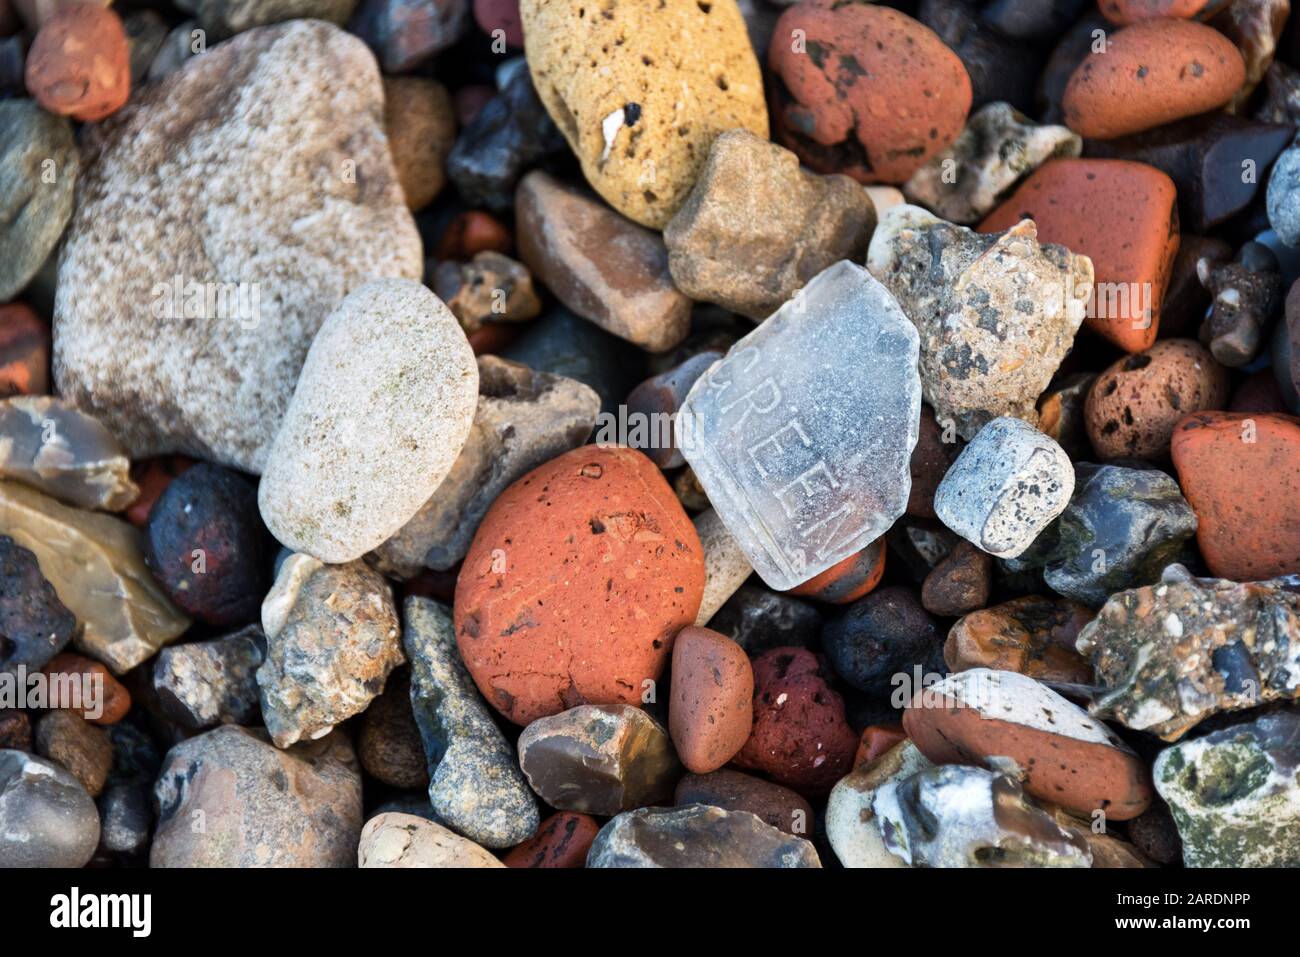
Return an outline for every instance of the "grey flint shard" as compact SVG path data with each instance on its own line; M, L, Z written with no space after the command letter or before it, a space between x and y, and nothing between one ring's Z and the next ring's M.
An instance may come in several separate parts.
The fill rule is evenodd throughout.
M950 467L935 493L934 508L941 522L984 551L1001 558L1013 558L1028 549L1043 530L1066 508L1074 488L1075 474L1067 454L1052 439L1015 417L1000 417L984 426Z
M885 532L905 510L911 487L909 461L919 433L921 387L917 372L918 336L891 294L863 268L843 260L822 272L767 320L740 341L694 385L675 421L677 442L717 512L763 580L776 591L793 588L861 549Z
M178 71L135 92L129 105L107 120L86 127L84 166L61 258L54 314L54 373L60 395L104 423L134 457L178 452L260 473L313 337L325 318L347 293L373 277L421 278L422 246L397 179L383 127L383 91L375 59L359 39L318 20L298 20L246 32L191 59Z
M510 745L494 721L458 652L450 610L431 600L414 596L405 601L403 645L411 665L411 706L424 743L430 777L429 798L441 821L462 835L490 848L512 847L533 836L540 822L539 810Z
M721 133L712 143L707 161L687 199L663 231L675 285L692 299L713 302L754 319L763 319L788 300L794 292L827 267L842 259L862 260L876 222L875 209L864 187L844 175L819 176L801 169L797 155L742 128Z
M1071 347L1093 289L1092 261L1059 245L1040 245L1033 220L1024 220L1004 233L985 235L943 221L916 206L902 205L891 208L882 218L869 246L868 265L873 275L887 286L920 334L920 382L940 425L951 419L962 438L970 439L988 420L1008 414L1038 424L1036 402Z
M532 370L521 364L491 356L478 357L479 392L473 424L459 456L435 492L401 529L371 554L368 560L387 575L407 580L425 567L437 570L449 570L464 558L474 534L490 505L506 487L537 466L585 442L600 410L600 398L593 389L573 379Z
M695 804L678 808L646 807L620 814L608 822L597 835L588 854L587 868L671 868L694 867L727 868L820 868L821 864L814 846L808 841L767 824L751 812Z

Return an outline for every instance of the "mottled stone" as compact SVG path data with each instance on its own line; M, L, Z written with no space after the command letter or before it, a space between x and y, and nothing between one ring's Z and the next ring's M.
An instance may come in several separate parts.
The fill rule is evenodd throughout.
M368 775L390 786L405 789L427 789L429 779L422 739L412 712L409 673L403 669L393 673L386 682L384 692L375 699L361 716L356 742L358 757L363 768Z
M1240 584L1224 579L1194 579L1181 565L1170 565L1160 583L1121 592L1110 599L1077 639L1078 650L1091 659L1102 692L1090 707L1093 714L1174 742L1209 715L1300 697L1296 641L1300 631L1300 595L1277 581Z
M742 339L694 385L677 419L677 441L716 509L765 583L779 591L797 586L875 541L905 510L910 490L909 458L916 443L922 391L915 366L918 335L885 287L862 268L843 260L822 272L763 324ZM862 381L876 384L869 394L860 389Z
M1198 277L1212 298L1211 309L1200 327L1199 338L1219 363L1234 369L1249 364L1260 351L1269 324L1283 303L1284 286L1276 258L1264 245L1252 242L1242 247L1234 262L1215 265L1205 261L1198 262Z
M362 38L373 51L385 73L405 73L425 64L435 55L452 46L469 28L469 3L465 0L362 0L358 6L348 24L349 31Z
M265 653L265 638L259 625L251 625L220 638L177 645L161 650L153 669L153 686L161 706L168 716L190 731L203 730L221 724L256 725L261 719L256 672L263 662Z
M810 803L795 791L758 777L727 768L722 768L703 775L687 774L678 783L674 796L675 805L681 806L694 804L715 807L730 811L745 811L753 814L769 825L795 836L806 837L811 833L814 823L814 812Z
M44 713L36 723L34 741L36 753L63 767L74 776L92 797L97 797L103 790L113 762L113 749L106 731L93 725L77 714L67 710L52 710Z
M1296 780L1296 767L1300 760L1300 716L1290 711L1279 711L1166 748L1155 760L1154 775L1157 789L1170 806L1182 843L1184 864L1189 867L1300 867L1300 788Z
M422 737L430 780L429 794L434 810L450 828L488 847L510 847L533 836L539 825L539 812L511 747L498 728L459 655L450 610L425 598L409 597L405 604L403 645L411 665L411 707Z
M876 793L872 805L886 849L914 867L1090 867L1093 858L1085 840L1059 827L1048 814L1027 802L1018 783L1009 777L980 768L949 765L920 771L905 778L886 781Z
M30 752L33 747L31 719L25 711L11 707L2 707L0 711L0 750L10 750Z
M601 826L596 819L588 815L572 812L558 812L542 822L535 836L512 849L502 860L507 867L528 868L585 868L587 854Z
M926 611L938 616L955 617L983 608L988 602L992 586L992 558L969 542L963 541L927 575L922 587L921 602Z
M856 768L837 783L830 793L825 813L827 838L836 856L846 868L901 868L907 866L903 858L892 853L885 843L873 805L876 795L885 784L902 780L933 766L912 743L905 740L887 751L874 761Z
M889 210L873 237L867 262L873 275L888 287L920 334L920 369L923 394L941 425L952 418L961 437L971 439L985 423L999 416L1017 416L1032 425L1039 419L1034 405L1072 345L1094 286L1091 260L1056 244L1039 245L1035 223L1024 219L1000 235L984 235L942 221L918 207L905 205Z
M46 707L66 710L75 713L95 725L111 726L125 718L132 705L131 695L103 663L84 656L65 652L55 656L42 670L47 680L47 692Z
M865 190L848 176L819 176L801 169L797 155L745 129L725 131L713 141L708 158L684 204L664 229L673 281L686 295L759 320L766 318L816 275L840 259L862 261L876 222L875 208Z
M53 762L14 750L0 750L0 835L0 868L43 867L80 868L90 860L99 841L100 821L94 802L76 778Z
M368 821L362 831L356 853L358 866L362 868L496 868L505 866L486 849L434 822L408 814L387 812L379 814Z
M599 411L599 398L590 387L569 378L533 370L520 364L490 356L478 358L479 395L473 424L461 452L436 490L405 525L370 555L370 561L386 574L409 579L423 567L439 570L452 569L465 555L485 513L502 491L529 471L586 441Z
M250 29L299 18L324 20L341 25L345 23L357 5L357 0L254 0L186 0L177 5L193 12L201 26L212 40L221 40Z
M1126 831L1130 840L1139 852L1159 864L1170 865L1182 860L1182 847L1176 824L1168 808L1161 800L1157 800L1144 814L1126 823ZM1158 792L1161 785L1157 782L1156 787Z
M111 120L87 130L77 206L61 256L54 314L54 365L60 396L101 420L135 457L178 452L256 472L261 471L310 345L323 320L349 291L376 276L420 278L422 267L421 243L402 196L382 128L382 86L373 59L359 40L322 21L297 20L250 31L214 46L162 81L146 86Z
M326 565L309 556L296 553L285 559L262 606L262 627L267 643L266 658L255 673L266 727L278 747L284 748L300 740L314 740L327 734L338 723L362 711L380 693L390 672L405 661L401 648L399 623L390 585L366 564Z
M64 6L42 22L27 55L25 67L25 84L34 99L48 112L86 122L99 122L120 109L129 97L131 81L129 47L121 19L115 12L95 3L77 3Z
M654 803L670 796L681 769L667 731L645 712L629 705L582 705L556 715L539 719L526 726L518 741L519 763L533 790L550 806L563 810L573 810L604 816Z
M17 483L0 481L0 532L34 554L45 577L76 620L79 629L74 638L75 647L108 665L116 673L121 675L153 655L189 628L190 621L174 608L144 564L139 531L112 516L71 508Z
M524 265L496 251L486 250L478 253L468 262L444 261L437 266L433 278L433 289L449 308L467 334L472 334L482 329L485 324L501 322L523 322L534 318L541 312L541 302L534 288L532 275Z
M961 135L946 149L932 157L904 184L903 191L908 202L926 207L942 219L955 224L973 225L994 209L1023 177L1051 158L1079 156L1082 150L1082 139L1064 126L1035 124L1007 102L993 102L984 106L971 115Z
M0 277L0 303L9 301L27 286L55 248L73 211L73 190L81 167L70 121L42 110L34 101L22 99L0 101Z
M809 841L786 833L765 823L750 812L697 805L681 808L643 808L618 815L602 828L591 848L587 861L588 868L821 868L817 852Z
M1000 417L984 426L956 460L936 492L934 509L945 525L990 554L1011 559L1024 552L1068 504L1076 482L1070 460L1058 444L1018 418Z
M384 77L384 125L397 175L408 207L414 211L428 206L441 191L446 182L445 163L455 140L455 123L451 98L443 84L425 77Z
M1092 667L1074 650L1078 634L1094 615L1087 607L1067 600L1030 595L966 615L953 625L944 644L944 660L951 671L985 668L1017 672L1040 680L1069 684L1092 684Z
M417 282L396 279L371 282L350 293L325 321L313 341L282 424L269 452L257 500L267 527L284 545L333 563L352 562L388 539L416 514L450 472L472 427L478 394L478 374L471 348L454 317L434 294Z
M661 236L615 213L599 201L538 170L529 173L519 182L515 203L520 258L565 306L602 328L649 351L660 352L678 345L689 331L691 301L674 286L670 273L668 252Z
M69 504L84 508L122 511L140 492L129 476L130 463L113 436L96 420L74 409L61 400L47 396L17 396L0 402L0 477L21 482Z
M72 638L76 624L74 616L62 602L50 581L43 575L35 554L7 536L0 536L0 674L16 676L20 667L33 674L63 649ZM0 530L7 530L6 514L0 511Z
M150 853L150 867L350 867L353 863L362 825L361 779L354 752L345 735L337 733L284 750L274 747L262 730L226 725L178 744L168 752L154 790L160 817ZM201 830L194 826L196 820L204 821Z
M1300 246L1300 146L1293 145L1282 152L1274 164L1269 177L1266 195L1268 221L1282 242L1290 246Z

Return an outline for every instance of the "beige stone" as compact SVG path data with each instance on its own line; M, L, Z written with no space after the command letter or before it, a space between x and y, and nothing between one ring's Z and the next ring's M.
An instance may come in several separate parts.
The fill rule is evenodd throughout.
M705 626L722 606L749 577L754 570L736 539L727 529L714 509L708 508L693 519L704 552L705 576L704 595L695 622L697 626Z
M444 164L455 142L456 130L453 108L450 96L443 84L425 77L404 76L383 78L385 99L384 124L398 178L408 207L414 211L427 206L444 187L446 180Z
M431 821L409 814L389 812L377 815L364 826L358 848L358 866L362 868L494 868L506 866L483 847Z

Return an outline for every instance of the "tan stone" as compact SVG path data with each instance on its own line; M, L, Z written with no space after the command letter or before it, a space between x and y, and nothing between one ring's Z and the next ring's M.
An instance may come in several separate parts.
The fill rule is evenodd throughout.
M363 828L358 849L358 866L362 868L493 868L506 866L483 847L429 820L409 814L388 812L375 816Z

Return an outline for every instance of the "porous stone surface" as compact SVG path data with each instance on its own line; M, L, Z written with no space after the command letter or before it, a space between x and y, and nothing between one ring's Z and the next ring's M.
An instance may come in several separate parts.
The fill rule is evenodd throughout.
M74 187L81 167L78 152L69 120L50 114L28 99L10 99L0 102L0 302L8 302L27 286L56 246L73 211ZM42 176L47 162L53 162L53 182Z
M985 105L971 115L964 129L952 145L929 159L902 187L908 202L924 206L947 222L972 226L998 205L1022 178L1050 159L1080 156L1083 139L1066 127L1049 124L1035 124L1007 102L994 102Z
M1093 290L1092 261L1059 245L1039 243L1033 221L1021 221L997 236L983 235L941 220L916 206L901 205L887 212L873 236L867 261L872 274L888 288L919 332L921 388L940 425L951 418L962 438L971 439L985 423L998 416L1016 416L1033 425L1038 421L1036 402L1071 347Z
M59 598L51 582L43 575L36 555L6 535L0 537L0 637L0 675L16 675L20 667L32 672L39 670L69 643L77 626L76 619Z
M255 673L266 727L278 747L285 748L300 740L314 740L328 734L335 724L364 710L381 691L389 672L405 662L400 641L400 628L390 585L364 562L328 566L309 556L295 553L282 562L275 583L262 604L262 627L267 643L265 659Z
M1174 742L1203 719L1219 712L1254 707L1271 701L1295 699L1300 693L1296 643L1300 630L1300 595L1280 581L1238 583L1221 579L1196 579L1182 565L1170 565L1159 583L1117 593L1103 606L1096 619L1082 630L1077 640L1078 651L1090 659L1102 690L1089 709L1093 714Z
M821 864L815 849L809 841L785 833L746 811L730 811L702 805L693 805L683 808L642 808L617 815L600 830L587 856L588 868L669 868L692 867L731 868L820 868Z
M541 100L571 146L593 188L620 213L650 228L662 229L684 201L706 159L712 140L723 131L741 127L765 138L769 132L761 74L736 0L716 0L702 5L691 0L666 0L662 3L612 2L599 11L584 0L522 0L520 6L529 69Z
M505 866L486 849L434 822L406 813L384 812L370 819L362 830L359 844L356 851L357 865L362 868L493 868Z
M1300 791L1294 771L1300 759L1300 717L1290 711L1279 711L1166 748L1156 759L1154 773L1156 788L1170 807L1182 845L1184 864L1189 867L1300 867Z
M537 805L517 761L515 751L502 735L458 654L450 609L426 598L410 596L403 605L403 646L411 667L411 707L423 741L430 781L429 794L432 807L446 826L489 848L512 847L536 833L540 818Z
M325 321L314 339L280 429L271 448L258 492L259 509L269 529L283 545L332 563L351 562L382 543L414 516L451 470L472 427L478 396L478 373L472 351L459 325L440 300L419 283L396 279L371 282L352 292Z
M0 868L43 867L78 868L84 866L94 854L100 835L100 820L94 801L74 776L54 762L16 750L0 749L0 834L6 836L0 842Z
M172 646L161 651L153 668L153 687L166 714L188 730L202 730L221 724L256 725L261 719L256 672L265 658L265 638L259 625L250 625L231 634L218 638Z
M437 489L406 524L371 554L369 560L386 574L401 578L413 577L423 566L440 571L452 568L466 555L475 532L491 504L506 487L534 468L585 442L599 413L600 398L589 386L570 378L532 370L528 366L491 356L480 356L478 360L479 394L473 424L458 457Z
M758 321L767 317L817 274L841 259L862 261L876 223L876 211L866 191L851 178L840 175L820 176L801 169L797 155L745 129L725 131L713 141L708 157L687 199L664 230L673 282L690 298L714 303Z
M150 867L352 867L362 826L361 777L353 748L341 732L285 750L275 747L262 730L226 725L178 744L167 753L153 793L160 814L149 858Z
M935 510L942 523L991 555L1013 558L1025 551L1045 528L1067 507L1074 489L1075 475L1068 456L1054 441L1016 417L998 417L984 426L958 457L935 493Z
M823 271L764 323L742 339L693 386L676 421L677 442L718 513L762 579L777 591L796 587L877 539L905 510L911 486L909 459L919 431L921 385L916 370L917 332L887 290L863 268L842 260ZM867 380L878 385L868 394L858 387Z
M60 395L101 420L135 457L180 452L260 473L313 336L338 301L366 280L382 276L418 279L422 271L421 245L397 181L382 127L382 87L374 60L359 40L324 22L307 20L249 31L194 58L165 80L146 86L118 115L86 132L76 208L61 255L54 318L54 372Z

